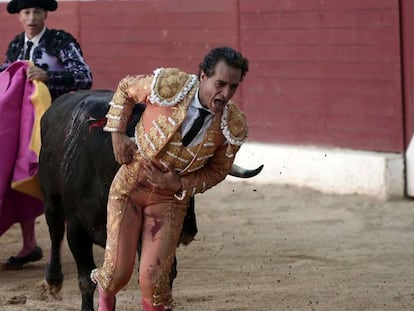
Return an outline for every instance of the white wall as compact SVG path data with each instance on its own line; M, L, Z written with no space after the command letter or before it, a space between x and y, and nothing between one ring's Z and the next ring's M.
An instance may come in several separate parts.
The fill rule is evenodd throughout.
M404 160L401 154L349 150L345 149L336 149L302 146L275 145L256 143L245 143L237 155L235 163L246 168L254 168L264 163L264 168L259 175L248 180L250 182L261 184L285 184L308 187L327 193L346 194L356 194L367 195L382 199L400 198L404 196ZM228 179L232 181L247 181L229 176Z

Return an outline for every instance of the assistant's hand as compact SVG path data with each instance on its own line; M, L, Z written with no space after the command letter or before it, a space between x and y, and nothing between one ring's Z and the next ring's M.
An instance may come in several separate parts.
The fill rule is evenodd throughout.
M27 70L27 78L32 81L35 80L43 81L44 82L48 81L49 78L48 73L41 68L37 66L33 65L34 66L29 66Z
M182 188L181 178L179 176L172 167L168 166L164 166L160 164L156 164L149 160L142 162L142 167L144 172L146 176L146 179L152 186L162 190L168 190L174 193L179 192Z
M113 151L115 158L116 161L121 164L126 164L131 162L133 158L133 155L137 148L135 144L131 141L129 137L125 134L117 132L111 132Z

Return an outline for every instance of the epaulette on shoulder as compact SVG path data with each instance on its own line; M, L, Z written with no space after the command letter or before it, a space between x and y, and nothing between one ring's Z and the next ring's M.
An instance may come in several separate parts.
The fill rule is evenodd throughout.
M24 33L22 32L13 39L10 43L8 49L6 53L7 58L12 62L16 60L18 60L17 59L22 48L24 43Z
M154 71L154 75L151 86L151 92L149 97L150 103L157 104L163 106L173 106L183 100L184 98L198 81L197 76L195 75L186 73L176 68L159 68Z
M245 115L239 108L235 102L229 102L225 107L223 111L221 122L221 126L222 132L225 137L231 144L240 146L246 141L248 134L248 127Z
M81 51L79 43L76 40L71 34L63 30L52 29L48 29L46 35L45 33L46 38L46 42L45 46L48 53L55 56L62 50L71 42L75 44L79 50L80 51Z

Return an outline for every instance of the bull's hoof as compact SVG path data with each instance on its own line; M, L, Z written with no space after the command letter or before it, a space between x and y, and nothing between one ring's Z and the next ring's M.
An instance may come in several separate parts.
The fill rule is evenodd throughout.
M17 257L13 256L11 257L2 265L1 270L5 271L6 270L17 270L22 269L24 264L41 260L43 256L43 254L42 249L38 246L36 246L34 250L27 255L22 257Z
M62 284L58 285L52 285L48 284L46 280L43 280L39 287L39 299L42 300L62 300L62 297L60 292L62 288Z

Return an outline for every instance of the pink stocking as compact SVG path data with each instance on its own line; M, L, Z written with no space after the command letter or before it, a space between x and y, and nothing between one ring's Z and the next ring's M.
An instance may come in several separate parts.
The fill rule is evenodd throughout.
M115 310L115 295L105 292L98 284L99 298L98 307L98 311L111 311Z
M27 255L34 250L37 245L36 241L35 232L35 219L33 218L34 219L27 220L20 223L22 233L23 241L23 246L19 253L18 252L17 257L23 257Z

